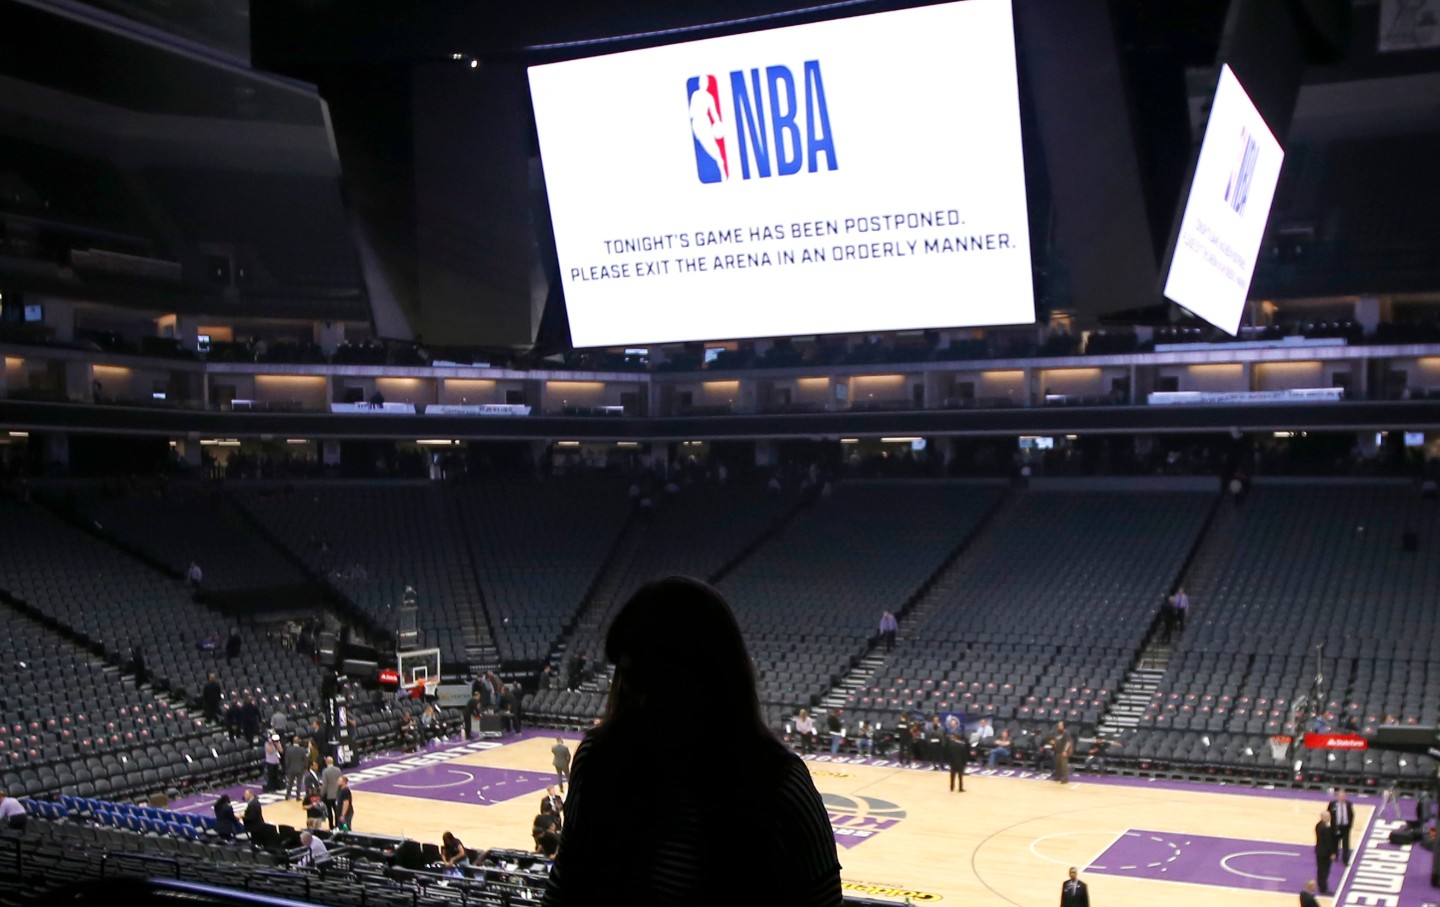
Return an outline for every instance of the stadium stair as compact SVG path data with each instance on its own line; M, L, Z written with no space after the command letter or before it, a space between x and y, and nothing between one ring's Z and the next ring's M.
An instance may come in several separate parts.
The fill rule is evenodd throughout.
M1170 650L1168 645L1153 644L1145 649L1137 663L1126 676L1109 708L1102 715L1097 729L1109 736L1117 736L1135 729L1157 694L1168 665Z
M923 624L923 619L949 599L951 591L947 581L974 540L981 535L994 517L1006 504L1011 491L1006 489L932 574L897 613L897 648L908 638L906 630ZM867 653L821 697L819 705L826 709L852 707L889 660L881 647L881 641L877 634Z
M825 709L845 708L853 702L869 684L870 680L884 665L886 661L885 655L875 649L866 655L829 690L821 699L820 706Z
M582 625L587 617L595 613L605 613L623 591L631 566L644 545L652 525L632 514L627 520L610 553L585 598L565 627L562 635L551 648L548 662L556 676L563 676L568 650L574 639L577 628Z

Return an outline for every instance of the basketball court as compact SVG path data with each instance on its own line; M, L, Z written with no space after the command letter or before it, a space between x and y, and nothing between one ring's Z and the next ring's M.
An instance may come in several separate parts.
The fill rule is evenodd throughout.
M1293 905L1300 887L1314 874L1314 826L1329 796L1308 792L1075 774L1066 786L1020 769L971 772L964 793L948 792L948 773L878 761L820 755L807 760L830 814L847 894L873 898L1019 907L1053 907L1069 866L1078 867L1096 903L1107 907ZM502 741L455 742L414 754L374 757L349 775L355 798L357 830L436 842L449 830L471 848L531 848L530 828L545 787L555 781L550 765L554 733L534 730ZM1385 903L1400 907L1420 907L1437 894L1428 884L1429 853L1388 845L1388 830L1397 823L1376 817L1377 797L1355 797L1354 860L1332 871L1331 888L1342 893L1333 903ZM299 803L263 794L266 821L303 827ZM179 803L184 811L208 811L215 793ZM736 834L744 834L744 816L734 817ZM723 783L717 783L717 809L723 809ZM1373 900L1382 892L1395 900Z

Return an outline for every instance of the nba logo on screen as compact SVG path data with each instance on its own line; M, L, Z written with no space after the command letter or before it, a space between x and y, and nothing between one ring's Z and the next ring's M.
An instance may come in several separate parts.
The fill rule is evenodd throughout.
M729 72L727 80L712 74L690 77L687 81L688 116L699 181L704 184L728 182L737 176L743 180L793 175L802 171L837 170L835 147L819 60L805 61L798 72L783 64ZM722 104L721 91L726 82L729 89Z
M721 110L717 79L713 74L701 77L692 77L687 82L690 120L698 175L701 183L714 183L726 181L729 176L729 164L725 148L725 126Z
M1232 210L1243 216L1256 164L1259 156L1258 145L1248 128L1241 128L1238 159L1228 179L1225 191L1225 200Z

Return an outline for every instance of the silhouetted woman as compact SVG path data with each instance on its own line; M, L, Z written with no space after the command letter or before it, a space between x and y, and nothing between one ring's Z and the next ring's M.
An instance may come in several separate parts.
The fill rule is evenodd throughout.
M605 656L617 666L604 720L587 734L575 754L560 849L550 876L543 904L719 905L736 903L736 884L743 880L746 904L837 906L842 903L838 860L828 816L803 761L785 749L763 723L754 673L738 626L727 604L714 589L695 579L672 577L644 585L624 606L607 633ZM680 716L703 714L703 748L681 730Z

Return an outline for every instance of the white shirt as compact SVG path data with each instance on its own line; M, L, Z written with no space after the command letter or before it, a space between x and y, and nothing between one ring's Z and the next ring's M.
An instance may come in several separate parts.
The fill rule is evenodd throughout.
M15 816L27 815L27 812L22 802L14 797L8 796L2 801L0 801L0 820L7 820Z
M312 836L308 846L308 853L303 856L299 862L302 866L315 866L325 862L330 859L326 845L320 838Z

